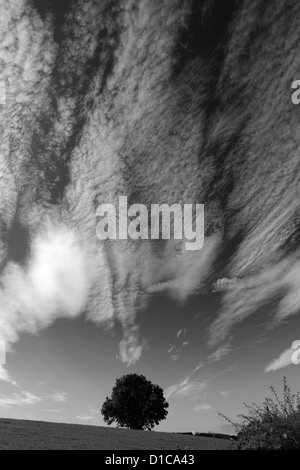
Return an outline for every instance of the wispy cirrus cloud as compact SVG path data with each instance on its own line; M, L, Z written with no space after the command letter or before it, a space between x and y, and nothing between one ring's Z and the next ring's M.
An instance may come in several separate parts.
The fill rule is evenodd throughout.
M295 349L291 348L289 348L284 351L267 366L266 365L265 372L267 372L276 371L283 368L287 367L292 364L292 356L295 351Z
M187 328L182 328L177 331L174 339L174 343L170 344L167 353L170 354L170 360L175 361L177 361L181 356L183 352L183 348L189 345L190 341L185 340L187 333Z
M213 407L211 405L207 404L203 403L205 404L197 404L194 406L194 410L197 411L207 411L213 409Z
M39 387L37 388L41 387L47 383L45 380L41 380L43 381L40 381L36 383L36 387Z
M9 383L15 386L18 386L17 382L11 378L7 370L0 364L0 381L8 382Z
M224 390L219 392L222 397L228 397L231 393L231 392L227 390Z
M41 409L42 412L45 412L57 414L63 413L65 411L62 409Z
M174 354L170 356L170 359L173 361L177 361L180 357L180 355L178 354Z
M292 215L292 211L296 208L292 202L289 208L285 208L281 214L275 214L270 227L263 223L265 232L271 238L273 243L272 249L265 246L266 255L263 250L266 240L262 242L260 228L256 229L256 233L246 238L231 263L231 271L243 277L234 276L230 279L221 279L215 283L215 290L224 292L220 314L210 327L210 337L209 344L215 344L225 339L233 326L240 323L261 308L272 302L274 315L266 316L265 327L271 329L277 326L290 317L299 313L300 291L300 251L295 251L292 255L280 256L276 251L283 242L281 238L276 239L276 233L270 230L276 226L275 222L278 220L278 229L284 225Z
M193 397L197 396L201 393L208 388L209 383L207 379L194 376L194 372L180 382L176 384L169 386L165 391L166 399L178 397Z
M77 415L76 418L77 419L81 421L91 421L96 419L96 417L95 416L87 415Z
M212 289L213 292L226 292L235 288L245 286L245 282L236 278L231 278L233 279L227 278L220 278L213 284Z
M52 400L55 402L67 403L68 401L68 399L69 393L62 391L57 391L55 390L49 394L48 394L44 397Z
M169 75L174 66L174 45L187 8L184 1L181 12L176 3L163 2L160 10L146 3L134 22L126 15L119 21L113 21L114 10L107 9L103 2L94 2L86 9L82 2L70 7L65 16L68 27L61 26L62 41L69 47L57 48L53 16L39 14L39 2L3 2L0 8L4 79L11 85L9 105L4 111L5 142L15 141L14 146L4 145L0 166L1 188L1 223L9 231L18 212L23 223L35 231L47 201L51 200L51 189L61 182L62 168L54 162L57 153L63 163L67 148L71 148L69 186L60 188L64 197L62 207L69 207L70 218L93 247L95 258L102 249L95 239L95 201L105 199L111 202L118 191L125 186L128 194L141 202L169 202L205 200L207 221L218 227L226 220L227 231L233 238L240 230L246 233L228 268L229 278L216 283L215 290L225 292L221 312L211 328L211 342L218 342L226 337L232 326L240 322L279 293L285 291L274 319L274 324L298 312L300 298L298 253L282 264L280 250L286 240L290 243L298 229L298 145L289 122L285 126L277 116L287 114L282 112L251 118L254 109L267 108L264 85L258 85L252 102L246 103L231 114L230 98L216 108L212 127L205 120L206 91L214 93L199 67L187 67L183 81L170 85ZM88 316L99 324L117 317L123 325L135 322L135 301L139 293L167 291L179 301L204 288L222 241L216 229L199 253L187 253L178 242L163 243L158 253L149 246L140 250L140 244L123 243L120 248L110 247L99 255L99 274L88 295L83 287L88 285L88 269L78 270L79 252L75 258L57 249L50 270L45 256L37 271L41 276L32 276L38 255L28 261L29 273L19 265L9 262L3 276L4 288L0 293L0 333L7 342L16 341L23 330L34 333L61 316L71 318L80 314L88 297ZM94 34L106 17L114 36L121 36L109 53L97 63L97 42ZM143 353L136 335L127 332L120 346L120 360L133 365ZM199 151L206 139L207 148L223 148L224 184L219 185L218 159L199 158ZM73 85L82 83L82 71L92 58L95 69L94 78L83 97ZM107 89L102 76L114 57L109 84L119 91L113 101L98 99ZM200 83L188 109L180 104L183 96L190 93L190 83ZM249 64L249 76L259 73L259 62ZM260 155L265 148L278 157L261 160ZM238 31L232 30L232 40L244 47ZM2 262L6 257L5 235L0 245ZM161 29L161 18L167 18L172 27ZM223 75L217 75L218 88L222 94ZM212 200L206 191L207 187L216 188ZM285 135L290 144L283 145L278 135ZM92 103L93 112L85 111L88 107L81 103ZM154 138L159 127L160 146ZM230 213L236 214L232 221L225 218ZM48 132L41 123L50 122ZM74 148L74 134L80 135ZM283 132L273 132L280 125ZM234 83L232 93L239 92ZM208 127L207 137L201 132ZM119 32L117 26L120 22L123 26ZM275 55L269 58L275 65ZM124 123L129 129L124 134ZM145 24L144 17L152 19ZM43 195L38 201L35 194Z
M230 353L231 349L230 344L228 343L224 344L226 345L221 346L210 355L209 355L207 359L209 363L217 362L219 361L228 354Z
M2 395L0 395L0 407L3 408L10 408L15 406L19 406L32 405L42 401L42 398L37 396L30 392L26 391L23 391L19 393L15 393L10 396Z
M94 414L99 415L100 411L99 409L94 409L96 408L89 407L89 409L90 413Z
M176 334L176 339L183 338L185 338L187 331L187 329L185 328L183 329L179 329Z

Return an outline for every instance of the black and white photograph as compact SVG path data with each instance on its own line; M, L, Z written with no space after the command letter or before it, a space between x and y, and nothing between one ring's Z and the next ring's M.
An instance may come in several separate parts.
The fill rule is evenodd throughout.
M101 450L99 465L136 467L174 465L199 468L199 452L257 450L300 450L300 2L296 0L0 0L0 450Z

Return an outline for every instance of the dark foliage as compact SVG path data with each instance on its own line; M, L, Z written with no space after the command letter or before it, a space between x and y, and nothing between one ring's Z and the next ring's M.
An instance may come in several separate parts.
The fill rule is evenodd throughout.
M274 398L266 398L261 407L254 403L251 405L245 405L248 411L248 415L239 415L240 421L235 422L221 414L226 420L232 424L237 433L237 440L235 448L241 450L300 450L300 393L292 394L285 377L283 379L283 397L281 400L273 387L271 388Z
M105 422L109 425L116 421L118 427L126 427L139 430L150 430L162 420L166 418L168 405L164 397L162 388L153 384L142 375L134 374L128 374L118 379L113 389L111 398L107 397L102 406L101 412Z

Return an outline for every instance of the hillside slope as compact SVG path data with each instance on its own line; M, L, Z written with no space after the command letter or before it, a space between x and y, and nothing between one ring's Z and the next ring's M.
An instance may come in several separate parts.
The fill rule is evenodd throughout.
M6 419L0 419L0 450L11 449L60 449L73 450L77 449L112 450L176 450L178 445L183 451L188 445L188 450L227 449L231 442L223 439L216 439L208 437L198 437L194 436L152 431L152 432L121 429L84 425L55 423L49 422Z

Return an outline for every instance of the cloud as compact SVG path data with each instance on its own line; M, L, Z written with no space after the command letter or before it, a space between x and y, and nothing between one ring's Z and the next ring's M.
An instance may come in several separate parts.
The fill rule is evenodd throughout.
M180 339L178 338L182 337L184 338L186 335L187 329L185 328L183 329L181 329L177 331L176 335L176 339Z
M229 289L224 289L225 293L222 299L222 306L220 314L210 327L210 337L209 344L212 345L223 340L227 337L232 327L240 323L259 309L273 303L272 310L275 315L266 317L265 326L271 329L279 325L289 317L299 313L300 293L300 263L299 254L288 255L278 260L275 256L257 267L256 271L253 275L254 268L251 264L252 270L249 274L244 276L243 282L233 283ZM243 270L247 273L246 269L252 258L254 265L257 261L255 257L256 252L255 237L247 248L248 261L244 260ZM236 262L235 271L243 269L237 265L242 262L243 258L246 254L242 251L236 255L235 264ZM250 245L255 250L250 252Z
M226 344L222 346L221 346L208 357L208 360L210 363L219 361L231 351L229 343Z
M46 412L52 413L59 414L65 411L62 409L41 409L41 411Z
M279 357L275 359L265 368L265 372L275 371L286 367L292 364L292 356L295 351L295 349L289 348L282 352Z
M199 378L194 378L194 372L191 374L182 381L166 388L165 395L166 399L177 397L193 397L198 395L202 392L207 388L209 383L207 379Z
M2 365L6 364L6 351L5 342L2 340L0 340L0 365Z
M216 281L213 285L212 290L214 292L224 292L241 287L245 287L245 282L236 278L231 279L227 278L221 278Z
M113 9L104 10L104 2L91 2L89 9L80 2L64 15L68 27L61 27L62 43L69 46L60 50L55 40L55 25L52 14L41 14L40 2L13 2L1 6L1 38L3 45L3 78L9 85L9 106L0 110L5 127L5 143L0 163L1 195L1 225L4 229L0 244L0 264L8 262L1 280L4 287L0 294L0 335L8 345L15 342L23 332L35 333L61 317L73 318L85 310L87 317L99 325L112 328L116 319L126 331L128 324L134 324L138 307L137 298L148 300L148 292L166 292L173 298L183 301L201 289L210 273L221 238L218 233L206 238L202 249L196 252L185 251L185 243L177 240L143 243L127 241L113 244L100 243L96 236L96 204L103 202L115 203L116 194L124 190L134 203L197 203L205 194L205 188L213 180L214 164L200 161L197 155L203 139L199 130L195 131L195 122L201 122L204 100L202 90L193 102L198 104L185 111L178 103L186 86L185 82L176 88L166 86L166 80L173 65L172 51L185 11L167 3L159 9L145 4L136 18L138 29L127 13L122 19L123 28L119 28ZM25 268L7 257L6 233L10 234L15 218L28 232L32 244ZM142 354L143 345L126 332L120 344L120 359L127 364L134 364ZM50 205L58 208L68 228L51 228L46 234L39 230L43 214ZM114 37L120 37L98 63L97 32L102 21ZM112 102L99 103L99 96L111 88L103 73L114 57L114 65L110 78L119 92ZM82 71L92 59L95 70L94 79L85 87L84 96L78 92L82 82ZM221 210L207 204L205 216L210 220L211 213L221 219ZM86 240L92 260L90 265L84 262L86 255L79 240ZM162 115L163 122L161 146L154 140ZM91 283L89 273L94 260L97 272ZM170 28L161 28L161 18L168 18ZM128 134L137 136L128 140L123 125L129 125ZM139 60L145 51L150 51L145 60ZM195 80L194 71L186 82ZM92 110L83 103L92 103ZM130 163L125 155L132 155ZM136 83L140 91L136 95ZM177 178L169 178L172 172Z
M96 419L96 417L95 416L87 415L78 415L75 417L79 420L84 421L90 421Z
M68 399L68 395L70 395L66 392L60 391L53 391L53 392L45 396L47 397L44 397L52 400L56 402L58 402L67 403Z
M200 397L203 399L205 399L207 395L207 391L210 386L212 381L219 376L230 371L234 368L234 365L231 365L225 368L226 369L222 368L214 371L211 366L207 369L204 368L208 363L209 367L211 363L207 362L201 361L183 380L177 383L166 388L165 395L167 399L172 398L178 398L187 397L193 400ZM231 392L223 391L220 395L226 396Z
M145 342L140 343L139 338L138 327L136 326L132 326L125 330L124 334L124 338L120 341L119 346L119 359L127 365L127 366L134 365L139 359L141 357L142 351L145 345Z
M24 268L12 262L9 263L2 278L2 288L0 292L0 338L7 344L16 341L21 332L36 333L39 329L48 326L56 319L60 317L74 318L82 312L87 300L89 284L89 277L85 254L81 247L74 231L70 230L60 223L54 223L48 219L34 239L31 248L31 255L28 265Z
M195 368L195 372L199 370L205 366L205 361L204 363L203 361L199 363Z
M143 264L143 271L140 278L144 291L151 294L165 292L173 299L183 302L191 295L195 294L203 290L212 268L213 262L217 254L221 239L220 234L216 234L205 239L203 248L195 253L186 251L181 241L171 240L167 241L164 246L164 250L159 257L155 257L155 252L152 250L145 255L147 270Z
M207 404L197 404L194 406L194 410L197 411L207 411L213 409L213 407L211 405Z
M0 364L0 381L4 381L9 383L15 386L18 386L16 381L13 380L10 376L7 370Z
M0 395L0 407L5 408L9 408L13 406L18 406L31 405L42 401L42 398L39 397L27 391L21 391L23 392L13 394L9 397L4 395Z
M89 411L91 414L95 414L99 415L100 412L99 409L93 408L92 406L88 406Z
M227 397L229 396L231 392L227 390L223 390L225 391L221 391L219 392L222 397Z
M168 349L168 354L173 353L170 357L171 360L176 361L180 358L183 352L182 348L186 346L191 343L188 341L184 341L180 344L175 345L171 344ZM177 331L175 338L175 343L178 343L186 336L187 330L186 328Z
M175 355L171 355L170 358L171 360L176 361L180 358L180 355L178 354L173 354Z
M44 379L43 381L40 381L36 383L36 387L40 387L46 384L47 383Z
M9 84L9 106L0 106L1 122L5 122L0 166L1 198L0 206L1 222L0 258L1 268L8 262L1 276L0 307L0 339L12 344L24 332L34 333L61 317L73 318L85 309L88 317L98 324L112 327L115 319L124 327L135 322L138 300L143 296L148 301L148 293L165 292L180 301L206 288L225 237L231 242L241 233L239 245L232 248L225 272L227 276L215 283L214 290L223 294L220 312L210 331L212 344L222 341L233 327L280 294L274 325L299 312L300 290L300 263L296 243L299 226L298 175L299 154L298 143L283 102L273 103L278 112L267 106L271 98L261 80L252 101L231 98L240 95L240 85L233 82L230 90L222 90L227 77L223 70L215 77L218 90L223 97L209 121L203 111L214 86L200 68L188 65L175 84L168 79L175 65L173 50L184 19L190 13L184 1L179 9L176 2L166 2L158 9L146 1L133 22L128 12L114 22L114 8L106 10L105 2L92 2L87 9L84 2L67 2L71 5L60 30L63 48L57 47L53 15L41 14L40 2L3 2L0 6L3 80ZM208 232L213 232L199 252L187 252L178 240L159 243L100 243L95 236L95 203L115 201L115 195L124 189L133 202L150 203L205 202L205 218ZM9 260L7 241L16 216L34 239L27 268ZM38 231L43 213L50 204L59 206L70 228L59 231L55 250L52 236L47 242ZM120 358L126 363L134 363L143 351L141 345L127 334L120 344ZM96 281L89 285L89 270L82 261L82 248L77 239L77 230L87 243L97 265ZM97 32L102 21L114 39L99 61ZM243 51L248 35L240 36L240 28L235 28L230 39ZM93 80L83 86L82 72L90 62L94 68ZM248 63L249 81L260 73L260 61ZM283 70L289 70L285 61L278 71L278 80L284 80ZM168 18L169 28L162 28L162 18ZM201 84L193 90L193 100L189 99L194 82ZM276 54L270 54L270 63L276 65ZM237 75L243 75L242 65L237 63ZM183 97L187 97L191 106L182 106ZM287 44L294 42L291 32L286 39ZM267 151L272 158L262 159L261 154ZM294 249L292 257L286 254L287 247ZM282 39L278 33L274 52ZM104 74L112 62L109 79ZM249 33L250 23L244 26Z

